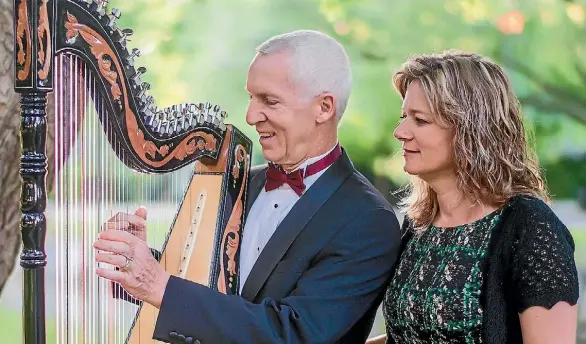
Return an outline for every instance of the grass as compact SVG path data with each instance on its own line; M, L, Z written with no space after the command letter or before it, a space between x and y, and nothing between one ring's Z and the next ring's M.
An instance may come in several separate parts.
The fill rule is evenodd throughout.
M0 329L1 337L0 342L9 344L24 343L22 330L23 325L21 312L16 310L0 308ZM46 337L47 339L46 344L52 344L56 343L55 323L52 319L48 319L46 325Z

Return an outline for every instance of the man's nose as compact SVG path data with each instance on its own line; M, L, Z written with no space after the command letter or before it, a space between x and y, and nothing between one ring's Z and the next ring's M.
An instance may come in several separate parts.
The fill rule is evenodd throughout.
M255 125L259 122L263 122L266 118L261 109L255 104L254 100L251 100L248 107L246 115L246 122L251 126Z

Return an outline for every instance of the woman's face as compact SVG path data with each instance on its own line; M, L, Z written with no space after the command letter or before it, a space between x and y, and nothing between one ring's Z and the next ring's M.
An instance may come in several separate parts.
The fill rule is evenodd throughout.
M424 93L419 81L414 81L408 86L403 103L401 120L394 132L394 136L402 143L404 162L404 171L411 175L416 175L427 181L448 174L454 174L454 167L452 141L453 135L451 131L437 123L436 116L432 113L431 108Z

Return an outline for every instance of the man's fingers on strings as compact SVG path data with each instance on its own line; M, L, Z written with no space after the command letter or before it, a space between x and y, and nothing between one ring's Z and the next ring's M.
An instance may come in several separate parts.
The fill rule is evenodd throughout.
M132 214L120 212L108 220L108 222L113 222L124 221L129 223L132 225L141 227L145 227L146 225L146 221L143 217ZM140 212L139 215L141 215Z
M132 234L124 230L110 229L105 231L100 232L98 236L99 239L115 241L120 241L125 243L129 245L135 245L138 241L142 241Z
M123 272L110 269L101 268L97 267L99 268L96 268L96 274L99 276L115 282L117 282L121 284L124 284L126 277L124 273Z
M131 226L129 222L127 221L114 221L112 222L108 222L103 225L102 229L105 230L128 230Z
M144 220L146 220L147 216L147 210L144 206L140 206L135 212L134 215L135 215L140 218Z
M96 254L95 261L105 263L119 267L122 267L126 265L128 261L128 259L124 256L118 254L114 254L110 253L101 252Z
M119 254L128 257L132 257L132 251L131 247L127 244L123 242L117 241L106 240L98 239L94 244L94 248L103 251ZM105 231L101 233L106 233ZM125 232L120 232L123 233Z

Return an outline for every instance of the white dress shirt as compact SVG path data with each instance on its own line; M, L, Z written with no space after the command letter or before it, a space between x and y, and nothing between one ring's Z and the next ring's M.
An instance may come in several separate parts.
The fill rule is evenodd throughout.
M243 231L240 259L240 293L251 270L259 256L276 229L300 197L293 190L289 185L285 183L278 188L267 192L263 186L261 191L251 207ZM305 193L313 184L331 165L315 174L303 179L306 186ZM319 156L311 158L302 163L297 169L303 168L319 160L331 152L337 146L334 146L327 152Z

